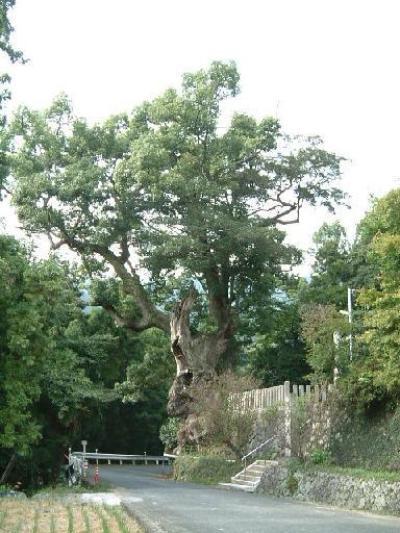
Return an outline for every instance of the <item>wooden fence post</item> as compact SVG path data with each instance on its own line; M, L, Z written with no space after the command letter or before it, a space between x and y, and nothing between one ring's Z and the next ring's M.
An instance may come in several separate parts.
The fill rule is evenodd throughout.
M285 457L291 457L291 408L290 385L290 381L284 381L284 404L285 426Z

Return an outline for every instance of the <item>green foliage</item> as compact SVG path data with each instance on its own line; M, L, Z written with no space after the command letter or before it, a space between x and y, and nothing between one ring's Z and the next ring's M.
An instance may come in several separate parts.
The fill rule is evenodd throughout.
M209 330L238 321L237 310L252 297L261 280L279 275L282 263L291 264L298 259L298 252L284 242L284 233L277 226L296 222L302 205L322 205L330 209L343 199L343 194L334 184L340 173L340 158L324 149L319 138L290 138L282 133L278 121L270 117L258 121L244 114L235 114L229 127L223 134L218 127L222 102L238 93L239 76L235 64L215 62L208 69L184 76L181 91L169 89L161 96L137 108L130 116L122 114L94 126L75 116L67 98L61 96L43 113L20 108L10 129L16 140L11 160L15 184L13 199L22 222L28 230L50 234L56 247L65 244L80 254L90 272L101 277L111 265L122 282L123 292L132 299L131 308L126 310L117 309L119 318L130 328L138 310L147 317L148 299L159 301L160 293L164 310L180 296L168 282L178 269L185 282L196 283L208 304L198 308L198 325ZM129 256L138 258L141 267L147 271L146 284L127 263ZM161 312L151 307L150 319L141 324L141 329L154 326L166 329L165 323L153 317ZM115 292L103 294L101 304L110 310L115 304Z
M0 236L0 285L1 289L0 308L3 319L0 328L1 405L0 410L0 423L1 427L0 446L25 454L29 452L31 445L37 442L40 437L41 421L36 412L36 407L40 402L49 403L58 421L66 427L73 423L74 418L85 400L98 394L92 383L87 377L76 355L68 345L68 326L72 320L79 320L81 313L79 295L68 272L63 266L52 260L35 263L30 263L28 253L11 237Z
M352 402L370 409L379 403L396 402L400 399L400 367L399 363L400 343L400 319L398 310L400 305L400 189L391 192L380 200L375 201L370 212L365 217L358 228L358 246L364 253L363 271L365 284L358 292L357 303L362 316L363 328L358 338L363 347L354 363L346 385L347 394ZM369 276L364 275L367 271Z
M247 351L248 357L248 369L254 377L261 380L264 386L268 387L281 384L286 380L296 383L304 382L306 376L311 370L306 361L304 343L301 337L301 322L297 301L288 298L284 293L279 297L272 298L272 307L261 307L253 310L253 319L256 323L253 328L255 332Z
M300 469L310 472L324 472L344 476L348 476L368 480L372 480L394 482L400 482L400 474L396 472L392 472L385 470L378 470L363 468L359 468L343 467L329 464L317 465L306 463Z
M392 411L379 411L373 416L371 412L366 414L359 411L354 412L353 406L348 405L347 409L343 407L341 416L336 418L332 433L331 443L329 447L335 464L347 467L360 467L372 470L387 470L400 471L400 434L398 430L400 422L400 410L398 406Z
M166 451L172 451L177 447L178 443L178 433L180 426L180 422L178 418L174 417L170 417L160 428L160 440L164 445Z
M343 309L347 309L347 288L352 284L353 274L353 268L351 248L347 240L345 230L338 221L332 224L324 223L319 230L315 233L313 238L315 247L313 251L315 259L313 267L313 273L309 282L302 285L299 291L299 298L301 303L306 304L311 304L330 305L335 306L337 310Z
M176 458L174 465L174 478L178 480L209 484L216 484L220 482L229 482L231 477L237 473L243 468L241 462L229 461L223 457L213 456L203 456L195 457L183 455Z
M290 473L287 479L286 484L287 482L287 487L289 491L290 494L293 495L297 492L298 488L298 479L291 473Z
M283 277L282 266L299 262L299 251L285 243L285 233L278 227L297 222L303 205L321 205L331 210L344 199L336 184L342 159L324 149L320 138L290 137L282 133L278 120L268 117L259 121L242 113L234 115L228 129L222 133L219 126L222 103L239 92L239 76L235 64L215 62L208 69L185 75L180 91L169 89L161 96L135 109L132 113L113 116L101 124L91 125L74 114L70 101L63 95L43 112L20 108L7 131L13 145L6 163L11 165L13 177L13 201L26 231L48 235L55 250L64 245L77 252L90 278L91 306L102 306L116 323L108 322L103 313L92 308L85 316L72 304L60 278L51 288L51 273L47 273L46 291L51 289L51 303L39 292L17 313L27 313L25 322L10 315L11 349L38 365L37 378L15 396L10 389L7 402L17 401L8 411L18 418L7 426L8 446L15 446L18 432L8 429L22 424L21 408L37 404L38 416L31 415L32 426L24 422L26 450L43 435L53 443L59 428L75 428L69 439L77 443L82 434L100 447L110 445L110 436L117 425L121 439L113 438L112 445L137 446L136 437L126 435L133 402L137 412L133 418L143 436L142 446L160 446L153 430L161 426L172 371L167 336L154 330L169 331L169 311L193 283L200 293L189 322L193 333L223 333L227 341L226 359L215 364L219 371L231 365L240 342L253 338L254 324L250 323L257 309L260 325L269 319L259 311L266 302L271 310L271 299ZM282 361L288 359L305 366L303 358L294 354L299 346L297 311L281 302L275 323L256 341L254 373L270 381L280 379L289 368ZM240 454L246 446L253 418L232 407L229 396L233 391L220 382L218 393L211 398L217 409L200 410L202 422L214 436L216 442ZM25 381L28 363L19 365L21 383ZM43 420L50 411L57 423L46 425ZM117 393L125 400L125 406L112 401ZM277 366L271 363L276 353L282 359ZM268 357L267 371L259 362ZM274 332L275 324L284 332L280 336ZM51 450L43 450L43 465Z
M104 451L118 451L122 453L147 453L160 454L163 448L159 438L159 429L166 417L165 407L172 374L172 361L166 337L155 330L147 330L140 335L115 325L112 318L103 310L97 308L88 313L86 329L90 342L84 344L80 342L82 356L87 360L89 374L96 383L102 383L108 388L113 388L114 395L108 403L97 403L81 420L81 428L75 445L79 447L81 438L87 439L92 447Z
M316 383L327 382L332 382L334 369L336 366L342 375L347 368L349 359L348 343L345 338L349 333L349 326L344 317L340 315L332 305L309 304L302 307L302 335L307 348L307 361L313 371L309 378ZM334 337L335 332L339 334L341 338L339 346L335 346Z
M9 17L9 10L13 8L15 4L15 0L0 0L0 50L13 62L19 61L23 61L23 57L22 52L14 49L10 41L11 35L14 30L10 22Z
M322 465L327 464L331 462L331 455L329 451L325 449L319 448L315 448L310 452L309 459L310 460L312 464L318 465Z
M293 403L291 410L291 450L293 455L303 460L305 459L307 452L307 446L309 442L310 431L312 422L311 413L310 414L311 401L306 397L298 397Z
M163 359L167 368L171 358L165 348L165 339L149 331L140 336L116 326L111 318L103 310L94 308L84 310L78 286L80 280L73 271L53 259L35 262L27 251L11 237L0 236L0 389L0 468L4 468L13 451L19 453L13 477L24 481L24 486L52 482L57 478L63 454L69 446L78 447L82 438L89 440L91 446L101 449L132 453L160 453L161 445L158 439L158 430L165 416L165 405L170 375L162 375ZM115 383L126 379L126 368L137 369L136 405L121 403L120 391L114 389ZM149 375L152 364L157 371L152 380Z
M6 116L2 114L4 110L5 103L9 100L11 95L8 86L10 79L8 74L0 72L0 201L2 196L2 190L5 185L6 179L8 176L9 170L7 158L7 153L9 146L9 136L6 130ZM15 4L15 0L0 0L0 58L7 57L10 61L14 63L18 61L25 62L21 51L16 50L12 45L10 40L13 30L12 26L9 19L9 10L13 8Z
M162 401L166 401L168 391L174 372L174 363L170 353L169 340L166 335L154 329L142 332L137 339L140 344L137 348L143 354L141 358L135 359L131 361L127 368L125 381L117 384L116 388L122 396L123 401L128 402L136 402L142 399L152 391L160 397Z

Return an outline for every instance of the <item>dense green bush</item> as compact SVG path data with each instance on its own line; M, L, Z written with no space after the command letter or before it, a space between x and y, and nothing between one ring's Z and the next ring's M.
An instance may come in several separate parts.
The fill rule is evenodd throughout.
M310 452L310 460L312 464L319 465L324 465L329 464L331 460L331 456L329 451L321 448L316 448Z
M167 452L172 452L176 447L178 443L178 438L177 436L180 425L179 419L176 417L169 417L165 423L161 426L159 435L161 441L164 445Z
M174 464L174 478L177 480L200 482L198 483L214 484L220 482L228 482L232 476L239 472L243 467L241 463L237 461L230 461L222 457L214 456L201 456L195 457L186 455L177 457Z
M358 413L346 414L336 420L331 436L330 449L335 464L347 467L360 467L369 469L400 470L400 405L393 411L377 415L373 417Z

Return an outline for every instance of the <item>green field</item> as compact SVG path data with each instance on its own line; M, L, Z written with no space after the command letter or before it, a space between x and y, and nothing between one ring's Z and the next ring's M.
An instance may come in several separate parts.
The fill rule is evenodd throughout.
M10 533L112 533L141 533L142 529L122 508L99 505L87 505L76 503L67 504L56 500L21 500L10 498L0 499L0 531Z

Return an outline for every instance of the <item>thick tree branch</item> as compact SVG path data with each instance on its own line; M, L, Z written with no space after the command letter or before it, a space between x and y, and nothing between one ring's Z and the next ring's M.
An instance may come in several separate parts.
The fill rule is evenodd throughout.
M152 303L146 291L143 286L139 277L135 271L129 272L126 268L121 259L108 249L97 245L92 245L93 251L103 257L113 268L115 272L120 278L125 292L133 296L136 304L139 308L142 316L136 323L136 328L139 331L152 327L156 327L168 333L170 330L170 318L168 314L161 311Z
M122 281L124 292L132 296L141 313L141 317L137 320L127 320L116 313L115 309L107 309L108 312L113 315L117 322L135 331L142 331L154 327L158 328L168 333L170 332L170 319L169 314L158 309L151 301L141 282L140 278L130 265L131 271L128 271L124 263L124 258L120 258L111 251L107 247L92 243L83 243L75 239L64 228L61 230L62 238L57 245L67 244L72 249L79 252L84 255L88 253L94 253L100 255L111 266Z

